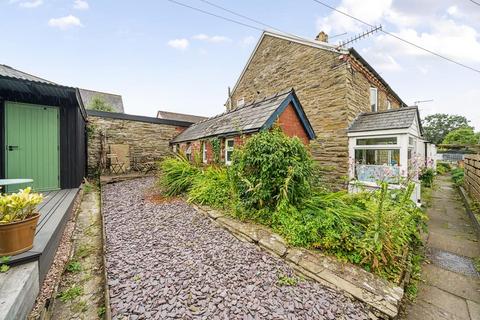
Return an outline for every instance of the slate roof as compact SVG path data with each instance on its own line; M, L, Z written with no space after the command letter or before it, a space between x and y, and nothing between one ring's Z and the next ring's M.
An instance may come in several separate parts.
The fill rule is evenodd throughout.
M363 113L358 116L351 125L348 130L348 132L357 132L366 131L385 130L394 129L409 128L413 124L415 119L420 120L418 108L415 106L410 107L403 107L398 109L394 109L381 112L375 112ZM418 122L421 127L420 121L418 121Z
M107 104L111 105L116 112L120 113L124 113L124 109L122 97L121 95L102 92L92 90L84 89L79 88L80 93L84 106L88 109L90 104L94 97L99 97L104 100Z
M262 100L251 103L197 123L192 125L181 133L170 142L175 143L196 140L208 137L223 135L233 134L241 132L243 133L256 132L263 128L268 128L275 122L280 114L291 101L294 106L311 140L315 137L313 130L297 98L293 89L288 91L279 93Z
M2 64L0 64L0 76L16 79L20 80L24 80L37 82L49 84L58 85L55 83L47 80L21 71L13 68L9 66Z
M208 118L206 117L179 113L164 111L161 110L157 112L157 118L169 120L180 121L188 122L192 123L196 123L200 121L205 120Z

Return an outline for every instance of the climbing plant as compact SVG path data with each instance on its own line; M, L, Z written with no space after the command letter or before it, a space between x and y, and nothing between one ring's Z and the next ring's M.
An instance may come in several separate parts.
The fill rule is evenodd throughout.
M212 147L214 160L215 163L219 163L220 161L221 144L221 140L219 138L215 137L210 139L210 143Z

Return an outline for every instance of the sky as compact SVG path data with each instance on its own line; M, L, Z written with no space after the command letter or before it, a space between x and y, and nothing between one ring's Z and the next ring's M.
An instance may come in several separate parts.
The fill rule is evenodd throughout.
M134 1L104 0L0 0L0 62L21 70L61 84L122 95L126 113L155 117L157 110L163 110L209 116L223 112L229 86L234 86L261 34L261 30L230 22L186 8L165 0L140 0ZM480 73L469 70L407 45L381 32L351 44L382 76L408 105L420 100L434 100L419 104L422 116L435 113L461 114L467 117L476 128L480 131ZM470 0L322 0L330 5L403 38L476 69L480 69L480 5ZM211 2L285 32L312 39L322 30L329 34L331 44L347 39L367 30L367 26L333 11L311 0L262 0L208 0ZM261 29L265 27L216 8L201 0L175 0Z

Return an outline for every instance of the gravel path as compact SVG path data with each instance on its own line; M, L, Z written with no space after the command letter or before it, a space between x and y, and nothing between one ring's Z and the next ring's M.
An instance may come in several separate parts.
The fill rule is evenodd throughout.
M285 276L294 277L292 269L281 260L271 256L254 245L240 241L186 204L180 201L158 204L148 202L143 199L143 191L153 183L153 179L148 178L108 185L104 188L103 201L107 238L107 267L111 301L112 315L114 319L286 319L368 319L365 305L312 281L301 280L297 285L279 285L279 278Z

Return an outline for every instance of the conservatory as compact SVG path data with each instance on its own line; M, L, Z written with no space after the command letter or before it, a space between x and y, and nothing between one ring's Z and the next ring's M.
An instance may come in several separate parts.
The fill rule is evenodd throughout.
M378 184L383 181L388 182L390 188L399 188L409 181L414 182L416 186L412 199L416 202L420 202L420 184L418 178L420 170L426 165L434 165L433 159L427 156L433 148L423 139L418 107L406 107L382 112L365 113L358 116L348 130L350 167L349 172L350 183L348 188L352 192L356 192L362 189L378 188Z

